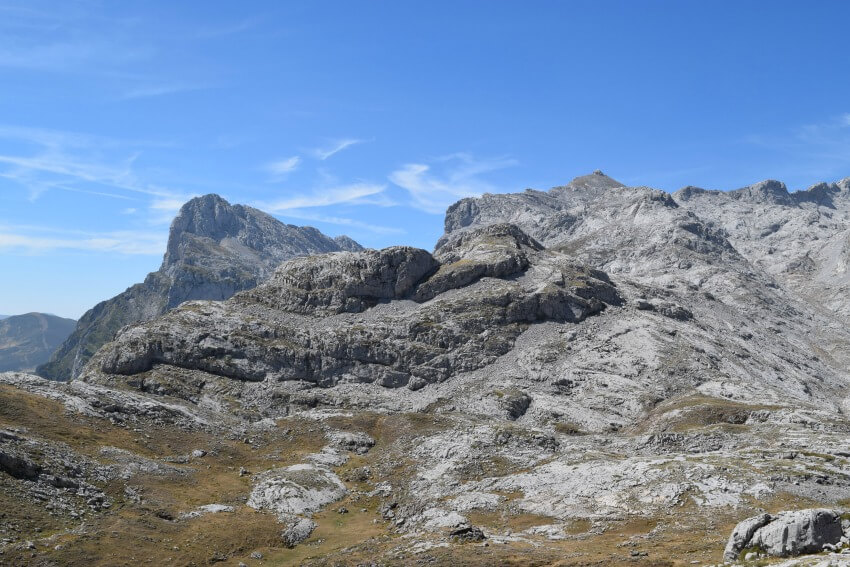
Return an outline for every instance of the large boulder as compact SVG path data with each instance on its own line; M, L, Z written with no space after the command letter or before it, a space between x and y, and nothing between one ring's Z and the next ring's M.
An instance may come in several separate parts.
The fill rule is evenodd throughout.
M828 509L808 509L796 511L782 512L776 515L764 514L744 520L735 527L726 546L724 557L727 561L735 561L741 559L742 552L749 551L776 557L784 557L821 552L841 542L843 536L841 512Z

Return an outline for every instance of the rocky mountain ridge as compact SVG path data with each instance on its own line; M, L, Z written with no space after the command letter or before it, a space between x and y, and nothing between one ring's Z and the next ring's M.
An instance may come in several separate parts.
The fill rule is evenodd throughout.
M344 250L358 250L363 247L344 235L333 239L314 228L287 225L269 215L251 207L230 204L219 196L211 194L190 200L183 206L171 225L167 247L160 269L148 275L143 283L136 284L114 298L100 303L82 316L75 331L37 372L44 377L56 380L65 380L78 375L89 358L121 328L127 325L150 320L189 299L224 300L239 291L252 288L262 281L284 260L303 255Z
M69 547L57 550L53 540L21 547L24 528L6 548L15 557L32 552L69 564L93 541L108 541L113 503L122 503L122 525L132 552L184 563L225 560L323 565L376 561L388 564L599 564L682 565L745 561L829 549L839 559L848 542L842 509L850 503L850 418L850 337L840 293L821 305L815 286L844 286L845 181L806 192L830 199L793 197L772 181L727 195L688 189L672 195L647 187L628 187L598 172L553 189L460 200L446 212L446 231L433 252L406 247L304 256L283 263L263 282L224 301L189 301L150 321L125 328L90 360L76 381L60 385L24 375L0 374L0 424L7 428L26 419L26 431L13 431L4 481L18 504L43 491L64 505L50 521L74 527L70 509L88 519L87 540L66 534ZM94 422L107 431L90 448L54 428L3 407L32 407L36 398L59 404L72 431ZM819 548L785 543L783 530L805 543L808 527L824 525L830 531ZM84 489L86 510L55 478L69 478ZM817 278L800 278L794 261L807 251ZM85 465L72 477L60 464L76 451ZM198 545L198 529L219 547Z

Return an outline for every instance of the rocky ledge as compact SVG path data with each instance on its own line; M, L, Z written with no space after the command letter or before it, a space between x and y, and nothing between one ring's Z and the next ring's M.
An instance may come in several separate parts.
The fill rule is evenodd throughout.
M374 382L387 387L408 386L412 391L430 383L443 382L454 374L481 368L512 349L515 340L532 323L546 321L577 322L623 301L605 273L575 264L567 254L546 250L513 225L495 225L457 235L443 243L434 255L420 249L401 247L298 258L282 264L268 282L223 302L189 302L156 320L126 329L98 353L83 378L94 382L142 374L161 364L243 381L299 381L325 387L348 382Z

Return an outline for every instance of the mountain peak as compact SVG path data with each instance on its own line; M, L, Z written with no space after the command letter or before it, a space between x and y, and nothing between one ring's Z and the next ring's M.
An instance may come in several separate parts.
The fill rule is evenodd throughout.
M38 372L48 378L64 380L76 376L90 356L119 329L125 325L149 320L188 300L223 300L242 290L253 288L285 260L311 254L359 249L359 244L346 237L330 238L314 228L289 225L255 208L230 203L217 194L207 194L190 200L183 205L171 225L166 252L159 270L148 275L144 282L133 286L117 296L99 304L85 314L74 332L56 352L48 363L39 367Z
M776 180L768 179L734 191L730 191L730 195L736 198L751 202L759 203L791 204L791 198L786 186L783 182Z
M188 200L182 207L172 223L170 231L170 237L185 232L215 238L220 236L222 232L236 227L234 206L217 194L208 194Z
M597 169L591 173L586 175L576 177L565 186L554 188L559 190L570 189L576 190L585 189L612 189L625 187L625 185L603 173L602 171Z

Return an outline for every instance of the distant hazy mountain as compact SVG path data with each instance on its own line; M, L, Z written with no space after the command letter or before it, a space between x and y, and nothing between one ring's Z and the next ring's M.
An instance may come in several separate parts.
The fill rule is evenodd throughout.
M56 380L67 380L77 375L89 358L121 328L129 324L150 320L185 301L196 299L224 300L241 290L253 288L270 274L281 262L299 256L325 252L362 250L361 246L345 235L332 239L314 228L288 225L257 209L240 205L232 205L217 195L211 194L190 200L181 209L171 226L167 248L162 265L158 271L150 273L143 283L136 284L114 298L100 303L83 315L73 333L37 372L44 377Z
M31 371L37 366L47 361L52 353L71 333L74 329L76 321L42 313L29 313L24 315L12 316L3 316L0 322L0 371L9 371L14 370Z

